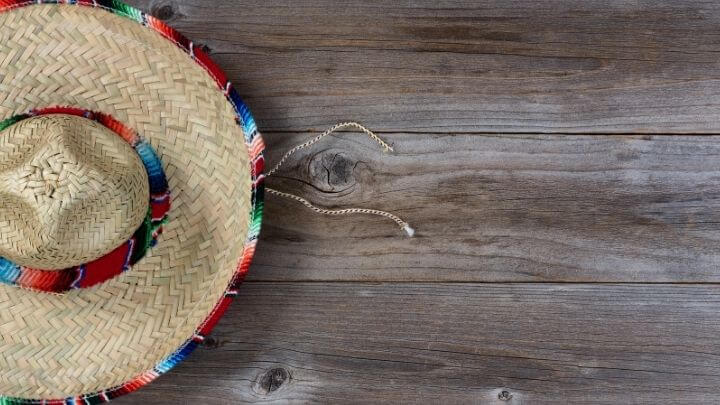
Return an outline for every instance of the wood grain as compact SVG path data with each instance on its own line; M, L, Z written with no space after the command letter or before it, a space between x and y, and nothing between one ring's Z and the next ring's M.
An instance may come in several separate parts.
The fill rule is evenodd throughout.
M338 121L355 119L380 130L427 132L697 133L720 133L720 72L718 68L720 3L700 0L678 2L670 0L589 2L581 0L488 0L338 1L332 0L264 1L214 0L210 8L205 0L133 0L129 3L153 12L197 42L206 45L254 111L263 130L316 130Z
M342 133L298 155L277 178L270 178L266 184L281 190L294 192L326 207L358 206L390 210L402 216L418 230L415 238L406 238L391 220L365 216L331 217L318 215L295 202L268 195L262 237L251 275L252 280L467 281L720 282L718 243L720 229L720 138L711 136L665 136L449 135L384 134L395 146L396 154L383 154L375 144L358 133ZM266 133L269 162L274 162L292 146L312 137L308 134L284 134Z
M293 203L268 196L261 240L248 284L205 346L166 376L117 403L310 403L659 404L720 402L719 333L720 223L720 138L696 134L720 134L719 3L710 1L454 0L361 1L307 0L287 1L203 0L130 0L206 47L250 105L267 140L269 162L275 162L286 150L337 121L359 120L394 143L397 153L383 156L371 142L354 133L335 136L295 159L267 184L330 207L362 206L393 211L410 221L419 231L414 239L406 239L391 221L369 217L326 218Z
M720 291L717 287L687 286L516 284L512 285L438 284L248 283L217 329L211 342L167 376L117 403L189 403L234 404L240 402L337 403L621 404L717 403L720 399L719 347L716 340L720 332ZM508 402L497 399L503 390L513 397Z

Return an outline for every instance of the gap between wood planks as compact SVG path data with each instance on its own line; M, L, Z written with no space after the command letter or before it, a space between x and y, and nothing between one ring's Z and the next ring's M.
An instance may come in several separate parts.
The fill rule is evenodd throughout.
M601 136L614 137L618 136L623 137L657 137L662 138L666 137L681 136L714 137L720 137L720 132L716 133L689 132L687 133L666 133L614 132L598 133L590 132L586 133L558 132L540 132L536 131L530 132L474 131L422 131L404 130L400 131L396 130L378 130L372 129L374 133L379 134L400 135L398 134L415 135L465 135L488 136L531 136L540 135L569 136ZM287 134L291 135L304 134L311 135L320 133L327 129L318 127L301 130L274 130L262 133L264 134L273 134L282 135Z

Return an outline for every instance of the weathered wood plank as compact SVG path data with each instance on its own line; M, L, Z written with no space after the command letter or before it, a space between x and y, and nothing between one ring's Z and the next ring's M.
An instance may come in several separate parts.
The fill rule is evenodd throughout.
M200 349L170 374L118 403L184 403L229 404L240 402L429 403L530 404L642 404L715 403L720 402L720 346L717 339L720 332L720 290L714 286L651 285L555 285L541 284L497 285L285 283L248 283L217 329L209 349ZM500 401L497 396L505 389L512 397L510 401ZM267 378L267 372L275 369L275 379Z
M709 1L651 1L515 0L417 0L400 2L313 0L284 1L214 0L211 8L205 0L133 0L129 3L151 11L196 41L207 45L256 114L262 130L315 130L340 120L358 119L380 130L451 132L569 132L720 133L720 70L718 66L720 47L720 3Z
M267 196L262 238L251 275L252 280L479 281L720 282L720 136L661 136L445 135L387 134L386 139L395 144L396 154L383 154L373 142L356 133L345 133L326 140L288 164L287 169L266 183L277 189L294 192L324 206L339 207L359 206L393 211L404 217L418 230L415 238L406 238L391 220L366 216L332 217L317 215L297 203ZM310 134L271 134L267 134L269 162L274 162L294 145L310 138Z

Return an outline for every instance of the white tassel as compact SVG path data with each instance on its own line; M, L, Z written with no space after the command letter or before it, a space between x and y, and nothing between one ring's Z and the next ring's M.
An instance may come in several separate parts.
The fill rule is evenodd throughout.
M415 233L415 231L409 224L405 224L403 227L403 229L410 238L414 237Z

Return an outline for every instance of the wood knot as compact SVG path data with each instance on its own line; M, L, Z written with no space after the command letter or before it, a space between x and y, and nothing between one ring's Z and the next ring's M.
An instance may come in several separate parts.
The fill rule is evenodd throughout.
M151 14L155 17L161 20L166 21L171 19L176 15L175 10L172 4L163 4L154 6L151 10Z
M269 370L262 375L259 381L259 385L264 394L269 394L274 392L281 388L290 378L290 374L288 370L279 367Z
M340 193L352 188L357 182L355 172L358 164L362 162L351 160L344 152L330 151L326 150L315 155L310 165L310 175L319 189L325 192Z

